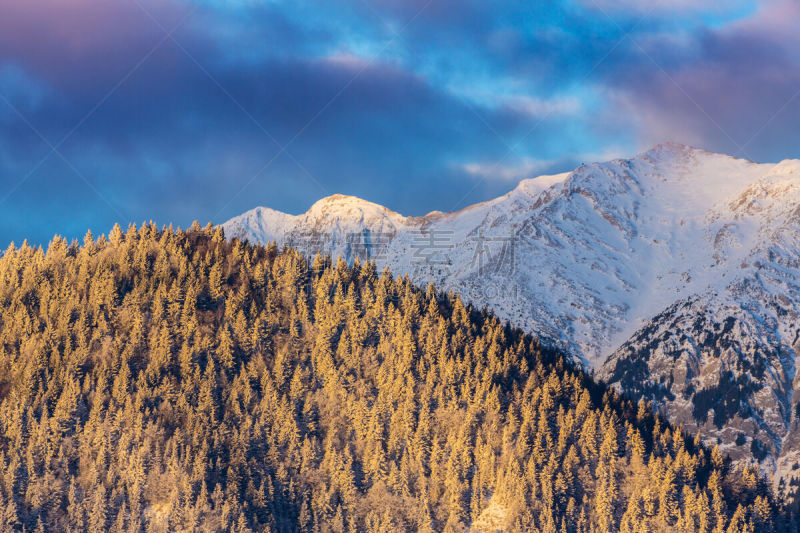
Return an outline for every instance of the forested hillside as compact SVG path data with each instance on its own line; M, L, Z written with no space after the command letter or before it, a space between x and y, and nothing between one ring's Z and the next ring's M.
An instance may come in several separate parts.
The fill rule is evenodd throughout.
M57 237L47 249L10 247L0 261L0 530L5 531L412 531L693 532L791 531L780 517L786 515L755 468L731 467L718 451L707 449L640 406L604 389L558 354L488 313L466 308L456 296L418 288L367 263L351 266L319 256L309 265L297 251L225 240L219 228L161 229L150 224L72 245Z

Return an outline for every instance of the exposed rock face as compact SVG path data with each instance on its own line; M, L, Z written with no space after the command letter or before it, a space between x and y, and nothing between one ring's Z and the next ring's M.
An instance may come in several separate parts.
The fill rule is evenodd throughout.
M585 165L569 173L525 180L507 195L449 214L435 212L422 217L406 217L364 200L338 195L318 201L306 214L292 216L265 208L254 209L225 223L226 235L260 242L275 241L291 244L310 254L323 250L348 259L371 259L420 283L433 282L499 314L574 353L600 376L624 391L656 401L673 419L721 443L734 458L754 458L785 476L800 462L799 395L796 369L800 342L800 161L789 160L776 164L759 164L668 143L631 159Z
M754 457L777 470L779 478L800 474L800 435L797 430L800 413L800 383L797 379L800 287L800 241L798 211L800 204L800 165L794 161L777 164L767 175L715 211L710 219L727 221L717 232L712 242L714 265L725 265L733 246L747 251L738 268L726 269L719 274L727 283L676 302L654 317L611 354L602 367L600 376L628 392L657 401L673 419L701 432L704 436L717 438L732 456L738 458ZM747 232L755 234L746 248L736 236Z

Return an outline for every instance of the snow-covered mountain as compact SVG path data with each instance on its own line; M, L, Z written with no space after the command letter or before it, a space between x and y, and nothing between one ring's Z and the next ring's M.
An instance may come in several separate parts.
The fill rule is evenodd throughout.
M777 164L760 164L674 144L662 144L632 159L584 165L569 173L524 180L508 195L452 213L434 212L422 217L407 217L359 198L336 195L319 201L305 214L295 216L260 207L224 223L225 235L257 242L275 241L291 244L310 254L323 250L348 259L367 258L421 284L431 282L530 330L578 356L601 377L628 392L656 400L673 419L721 442L734 457L754 456L788 474L800 461L800 375L795 380L800 344L800 160L787 160Z

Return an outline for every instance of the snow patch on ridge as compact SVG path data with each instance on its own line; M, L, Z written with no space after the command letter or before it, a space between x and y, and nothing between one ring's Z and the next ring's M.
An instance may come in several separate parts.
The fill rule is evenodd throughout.
M451 213L433 212L421 217L406 217L382 206L353 197L336 195L318 201L305 214L289 215L266 208L256 208L223 224L227 235L257 242L275 241L295 246L310 256L321 250L348 259L369 259L422 285L432 281L441 289L450 290L579 357L601 377L628 393L653 400L674 420L721 444L736 459L754 458L780 476L791 478L800 459L800 296L800 160L788 160L775 164L761 164L667 142L632 158L584 165L568 173L522 180L509 194Z
M407 274L420 283L432 281L447 289L455 290L478 305L488 305L502 317L543 334L574 353L582 354L590 365L597 366L638 328L676 299L725 287L760 238L762 218L750 216L764 195L776 194L762 189L773 185L777 175L795 179L793 163L760 164L667 142L631 159L584 165L571 172L523 180L504 196L449 214L435 212L422 217L406 217L376 204L350 196L336 195L318 201L305 214L291 216L261 207L224 223L227 235L258 242L275 241L293 243L310 254L322 249L351 259L360 253L399 274ZM486 268L499 258L505 240L513 241L513 264ZM303 245L308 234L314 236L315 246Z

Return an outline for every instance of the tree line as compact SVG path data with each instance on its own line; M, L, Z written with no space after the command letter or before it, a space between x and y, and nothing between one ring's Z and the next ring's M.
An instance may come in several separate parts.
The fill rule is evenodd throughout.
M0 259L0 528L4 531L203 531L262 532L528 531L576 533L676 531L710 533L796 531L785 506L770 493L768 482L754 466L732 466L718 448L709 448L655 414L645 402L636 403L595 382L567 358L486 311L466 306L456 295L414 286L408 279L377 271L373 262L348 263L320 255L310 261L291 248L226 240L220 227L160 228L151 223L112 229L107 237L88 234L81 245L56 236L46 248L11 245Z

